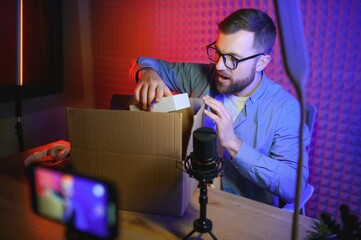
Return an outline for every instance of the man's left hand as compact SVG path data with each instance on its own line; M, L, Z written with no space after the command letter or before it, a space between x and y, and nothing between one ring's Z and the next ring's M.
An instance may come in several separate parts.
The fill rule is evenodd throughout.
M219 144L227 150L233 159L236 156L242 144L242 140L239 139L236 135L233 128L233 120L231 112L220 102L209 96L205 96L203 99L204 103L209 107L211 111L204 109L204 113L214 121L217 127L217 132Z

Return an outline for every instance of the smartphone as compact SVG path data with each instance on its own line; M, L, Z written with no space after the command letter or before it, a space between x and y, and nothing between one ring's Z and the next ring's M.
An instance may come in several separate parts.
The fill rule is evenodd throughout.
M116 200L116 192L114 186L106 182L72 173L64 172L58 170L35 165L31 170L30 178L32 205L33 211L38 215L65 225L68 227L68 232L80 239L114 239L117 235L117 221L118 223Z

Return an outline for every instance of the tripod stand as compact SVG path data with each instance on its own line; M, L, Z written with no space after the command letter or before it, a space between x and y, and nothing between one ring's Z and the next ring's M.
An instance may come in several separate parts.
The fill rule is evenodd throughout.
M196 232L203 233L209 233L214 240L217 240L216 236L212 233L212 221L206 218L206 205L208 201L207 190L207 185L208 181L204 178L203 178L199 180L199 184L198 186L200 189L199 204L200 202L200 218L196 219L193 223L193 230L187 235L182 240L186 240Z
M182 239L188 239L194 232L205 233L209 233L214 240L218 240L212 232L212 221L206 218L206 206L208 201L207 190L207 184L212 183L214 178L216 178L223 168L222 160L218 158L216 149L217 143L216 145L217 136L213 129L205 127L202 127L193 132L193 147L194 151L183 161L183 167L190 177L196 178L199 182L198 188L200 189L199 204L200 202L200 217L193 222L193 230L186 236Z

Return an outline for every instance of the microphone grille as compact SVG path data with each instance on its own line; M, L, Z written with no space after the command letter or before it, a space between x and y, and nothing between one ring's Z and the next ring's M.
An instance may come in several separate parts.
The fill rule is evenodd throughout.
M217 145L217 135L215 131L211 128L206 127L203 127L199 128L193 132L193 154L195 158L201 161L205 161L213 159L217 156L217 151L216 153Z

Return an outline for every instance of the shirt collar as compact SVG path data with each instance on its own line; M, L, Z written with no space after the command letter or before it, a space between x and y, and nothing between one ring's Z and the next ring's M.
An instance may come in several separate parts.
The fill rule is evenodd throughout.
M252 102L250 103L255 103L258 99L262 97L263 93L264 94L268 84L269 80L266 76L264 72L262 72L261 82L259 86L258 87L255 92L250 95L249 100Z

